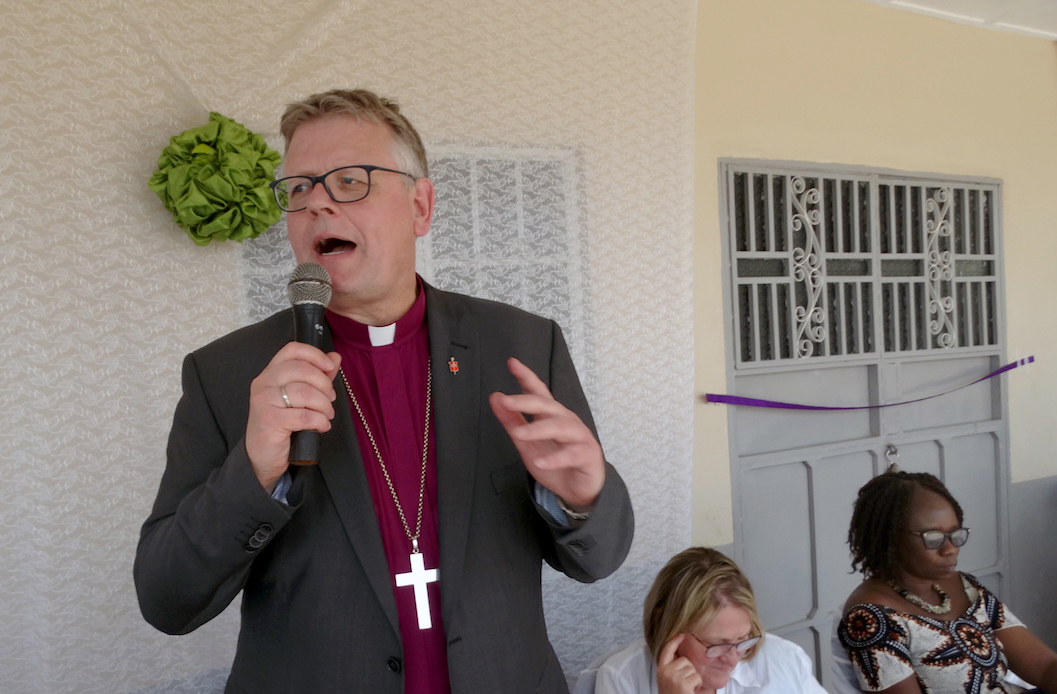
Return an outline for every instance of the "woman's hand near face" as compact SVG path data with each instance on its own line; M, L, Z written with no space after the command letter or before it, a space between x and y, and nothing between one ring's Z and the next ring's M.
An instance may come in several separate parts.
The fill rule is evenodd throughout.
M702 681L694 666L688 658L675 654L687 635L681 632L671 639L663 648L657 663L657 681L659 694L693 694L697 687L702 686Z

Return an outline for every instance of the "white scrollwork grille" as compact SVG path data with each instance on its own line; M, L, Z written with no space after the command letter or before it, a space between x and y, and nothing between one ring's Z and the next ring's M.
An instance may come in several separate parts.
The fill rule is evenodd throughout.
M795 342L797 356L805 357L814 354L816 347L823 344L825 336L825 317L821 300L824 282L821 264L821 246L818 235L821 215L818 205L821 198L818 187L809 187L805 179L799 176L793 176L791 182L792 189L790 198L793 208L791 223L794 241L792 256L793 278L797 281L794 314L796 326Z
M842 171L820 168L727 164L724 177L735 318L735 349L737 366L776 364L806 359L851 360L886 354L991 348L999 343L996 325L998 273L996 230L997 184L898 175L861 169Z
M951 225L950 218L950 200L953 192L948 188L931 189L931 194L926 199L926 225L929 303L929 331L935 337L935 345L946 348L954 345L952 314L954 303L949 291L950 283L954 275L953 257L950 248Z

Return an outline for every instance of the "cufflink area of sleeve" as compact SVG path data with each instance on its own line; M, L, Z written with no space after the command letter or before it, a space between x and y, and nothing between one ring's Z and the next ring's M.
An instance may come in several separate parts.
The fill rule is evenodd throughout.
M584 555L592 548L595 543L586 539L577 539L569 542L568 547L575 555Z
M247 541L245 550L250 553L254 553L264 546L274 531L273 526L267 523L262 523Z

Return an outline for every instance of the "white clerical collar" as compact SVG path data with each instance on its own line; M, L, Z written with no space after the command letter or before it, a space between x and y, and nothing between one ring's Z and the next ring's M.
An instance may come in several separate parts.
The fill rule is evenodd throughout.
M371 345L377 347L390 345L394 342L396 329L396 322L386 326L368 326L368 332Z

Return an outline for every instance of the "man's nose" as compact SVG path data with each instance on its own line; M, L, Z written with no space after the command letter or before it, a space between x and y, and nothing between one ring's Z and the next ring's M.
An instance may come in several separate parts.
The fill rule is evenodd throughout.
M334 201L327 190L325 184L321 181L316 181L309 192L306 204L306 208L317 212L323 209L328 209L333 210Z

